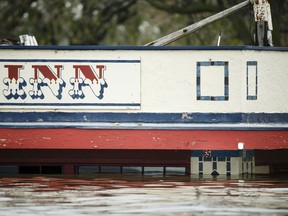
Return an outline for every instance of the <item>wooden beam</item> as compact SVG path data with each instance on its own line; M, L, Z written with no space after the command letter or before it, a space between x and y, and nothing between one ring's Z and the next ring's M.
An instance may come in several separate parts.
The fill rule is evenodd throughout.
M204 19L198 22L181 29L165 36L149 43L144 46L163 46L171 43L185 36L202 28L208 25L209 24L214 22L231 14L250 4L250 0L247 0L234 6L230 8L211 16Z

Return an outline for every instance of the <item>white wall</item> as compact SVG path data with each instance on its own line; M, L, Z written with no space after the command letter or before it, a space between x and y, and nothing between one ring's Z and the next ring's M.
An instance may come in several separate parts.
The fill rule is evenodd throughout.
M82 51L74 50L0 50L0 59L74 59L93 60L98 59L102 60L117 59L141 59L140 73L141 83L140 93L141 110L133 110L129 109L128 112L216 112L220 113L233 112L288 112L288 105L287 101L288 89L288 52L272 51L236 50L145 50L86 50ZM215 61L228 62L229 76L229 100L225 101L211 101L197 100L196 79L197 62L208 62ZM246 96L246 65L247 61L257 61L258 71L258 95L257 100L247 100ZM211 78L206 78L207 83L211 83L211 86L203 86L204 80L201 84L206 91L210 92L218 91L216 84L222 82L222 78L218 80L217 76L211 76ZM125 85L130 81L128 76L116 81ZM108 111L117 112L122 110L111 108L96 111ZM5 72L3 65L7 63L0 62L0 67L1 73ZM218 72L210 65L206 74L214 71ZM1 83L1 92L7 87ZM2 107L2 110L11 110L10 107ZM115 85L117 83L110 82L107 87ZM68 108L62 107L62 111Z

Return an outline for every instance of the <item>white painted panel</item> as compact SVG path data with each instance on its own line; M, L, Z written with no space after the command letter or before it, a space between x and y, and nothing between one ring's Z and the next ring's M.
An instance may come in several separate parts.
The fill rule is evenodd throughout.
M191 165L191 171L190 169L191 174L199 174L199 157L191 157L191 163L190 161Z
M104 96L100 103L117 103L142 104L138 106L111 107L107 106L96 112L123 112L123 108L130 112L182 112L202 112L225 113L229 112L288 113L288 104L287 100L288 90L288 52L284 51L230 50L56 50L36 50L0 50L0 59L74 59L81 60L94 59L103 60L108 59L119 60L141 60L141 65L137 63L129 65L125 64L107 64L105 79L107 79L108 87L104 89ZM197 62L210 62L228 62L229 78L229 100L197 100ZM204 70L203 82L210 85L201 85L202 91L216 96L223 90L222 83L223 73L219 75L222 70L212 66L207 69L213 68L214 74L210 77L204 66L200 68ZM257 100L247 100L247 64L250 60L257 62L258 82ZM8 87L2 82L8 71L1 65L0 103L7 103L7 99L3 95L3 90ZM249 65L249 85L255 85L255 67ZM57 107L61 111L73 111L70 106ZM92 111L96 107L85 107L80 111ZM52 94L48 88L43 87L46 95ZM91 96L92 93L86 85L85 92ZM255 94L254 88L249 88L249 94ZM109 68L113 69L113 76L110 76L108 71ZM64 77L66 84L70 85L69 78ZM25 72L31 63L25 63ZM10 108L1 106L1 110L10 110ZM44 110L52 110L46 107L36 107ZM32 86L27 82L26 90ZM98 98L88 101L98 101ZM65 69L72 66L65 65ZM20 105L18 110L23 110ZM36 109L33 105L30 109ZM62 101L66 100L63 95ZM74 73L69 70L67 73Z
M225 88L224 81L224 66L211 66L209 67L202 67L201 70L201 95L204 96L223 96L224 94L224 86Z
M57 58L49 59L28 59L18 60L14 58L0 61L0 69L1 67L0 79L3 83L1 86L0 101L1 105L13 109L18 108L29 109L34 106L34 109L82 109L140 109L140 58L126 59L113 59L109 58L104 60L92 59L81 60L77 59L61 59Z

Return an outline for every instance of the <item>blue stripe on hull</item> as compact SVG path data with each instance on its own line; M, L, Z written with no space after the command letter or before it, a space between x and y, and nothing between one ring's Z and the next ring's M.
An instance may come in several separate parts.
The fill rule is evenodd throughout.
M79 60L81 59L0 59L0 62L37 62L54 62L79 63L100 63L141 63L141 61L139 60L102 60L96 60L90 59L92 60L83 59Z
M243 153L243 150L211 150L211 156L209 157L218 157L222 158L229 157L242 157ZM194 157L204 157L204 150L192 150L191 152L191 156ZM254 151L252 150L246 150L246 157L254 157Z
M236 123L253 124L288 124L288 113L122 113L100 112L96 113L84 112L75 112L71 113L65 112L1 112L0 117L0 122L4 123L5 122L27 122L77 122L91 122L89 123L98 122L113 123L117 122L122 123L190 123L196 124L201 123L208 124L213 123L232 124Z
M110 107L108 106L115 107L126 107L128 106L137 107L142 105L139 103L0 103L0 106L23 106L21 107L34 106L36 107L41 106L47 106L64 107L62 106L69 107L85 107L89 106L92 107Z
M137 51L141 50L145 51L154 50L164 50L162 51L169 50L205 50L203 51L210 50L236 50L269 51L275 51L286 52L288 51L288 47L278 47L272 46L274 47L266 46L102 46L92 45L82 46L84 45L78 46L59 46L54 45L50 46L51 45L45 46L24 46L15 45L11 46L0 46L0 50L73 50L80 51L91 50L95 51L110 50L114 51L121 50L133 50L131 51L137 50Z
M180 123L120 123L116 122L114 123L98 122L100 123L95 122L91 123L92 122L12 122L0 122L0 128L40 129L40 128L45 129L49 128L54 129L66 128L89 129L94 129L99 130L103 129L126 130L194 130L227 131L283 131L288 132L288 124L243 124L239 123L231 124L212 123L208 124L204 124L198 123L199 124L187 123L182 124Z

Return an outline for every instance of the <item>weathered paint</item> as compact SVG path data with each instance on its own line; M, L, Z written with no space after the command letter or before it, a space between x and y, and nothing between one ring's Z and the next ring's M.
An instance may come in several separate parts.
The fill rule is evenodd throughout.
M0 149L24 149L28 148L43 149L181 149L185 150L198 149L237 149L238 143L245 143L245 149L288 149L287 139L288 119L287 87L288 49L281 48L227 47L198 48L190 47L151 48L143 47L109 47L32 47L0 47L0 81ZM83 79L75 86L76 79ZM102 88L96 85L102 83Z
M251 131L195 130L132 130L90 129L80 129L62 128L60 129L0 129L1 138L0 141L0 149L139 149L185 150L198 150L207 149L230 150L237 150L240 142L245 144L245 149L283 149L287 148L288 138L288 131Z

